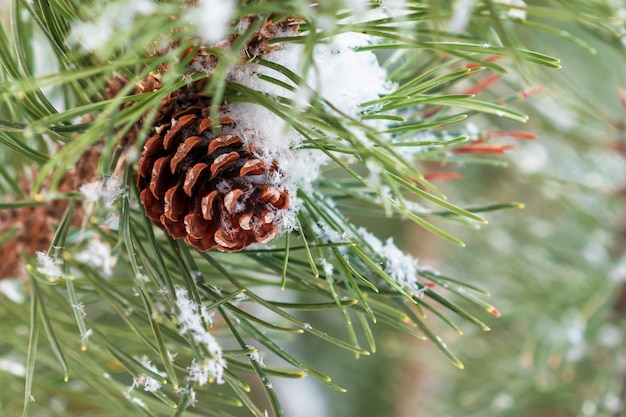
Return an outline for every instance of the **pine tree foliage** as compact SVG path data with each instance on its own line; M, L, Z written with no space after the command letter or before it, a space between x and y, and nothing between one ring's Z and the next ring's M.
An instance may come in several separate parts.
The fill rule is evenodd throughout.
M467 366L464 372L444 375L439 398L428 411L434 414L451 414L462 407L465 415L522 416L528 415L547 416L618 416L624 414L624 316L623 312L624 252L624 115L623 86L626 81L622 69L624 64L623 19L617 4L613 9L605 5L598 9L602 22L619 22L615 32L581 25L571 21L560 21L554 26L579 35L587 52L579 46L558 42L563 71L543 75L545 86L541 96L528 102L528 115L539 125L537 145L520 150L512 158L516 167L508 184L518 193L526 195L527 209L514 221L500 217L500 230L492 230L470 245L485 246L494 256L471 262L463 253L454 252L455 265L472 265L462 270L470 275L484 277L481 282L492 290L502 314L488 337L478 337L472 347L451 346ZM463 192L471 195L485 189L505 191L495 182L486 182ZM550 38L539 36L527 39L535 45L550 42ZM599 64L590 72L589 60ZM471 386L476 379L482 381L480 386Z
M602 3L579 2L580 13L562 5L538 6L512 1L488 1L453 7L441 1L377 2L293 1L185 2L181 1L93 2L58 0L0 3L4 14L0 34L0 143L3 147L0 180L2 218L0 244L19 262L6 271L11 278L3 281L1 350L3 391L0 395L0 414L45 415L240 415L284 415L271 380L307 376L342 392L332 376L303 362L297 351L286 349L288 340L308 334L357 357L377 351L373 326L384 326L433 343L454 365L463 366L438 334L447 327L459 332L458 321L489 331L486 319L499 313L486 299L487 291L421 264L390 241L382 241L350 218L405 219L446 243L464 246L453 230L482 226L485 213L522 205L483 199L467 208L449 201L434 182L452 178L467 165L504 165L497 155L511 149L515 140L533 138L528 131L496 129L494 120L528 121L514 106L536 89L514 87L520 79L531 80L538 67L559 68L558 58L524 48L515 32L516 27L563 37L584 46L581 40L539 21L537 17L579 21L619 34L619 23ZM159 105L172 93L199 80L206 80L205 100L217 113L222 105L238 109L236 122L272 133L257 146L269 146L273 155L295 163L284 175L293 177L290 215L281 236L270 244L252 246L239 253L200 252L162 232L146 218L136 187L137 162ZM348 110L324 93L319 48L325 47L334 55L376 56L387 77L385 85L349 85L348 95L372 88L375 96ZM297 18L298 34L271 38L264 47L271 58L283 51L299 51L289 62L247 54L250 43L268 23ZM303 313L331 314L344 325L340 333L303 319ZM507 94L486 100L476 98L488 85L511 76ZM160 72L162 88L137 92L136 86ZM214 56L217 62L208 68L193 60L199 56ZM361 37L343 50L334 41ZM467 118L487 127L478 130ZM272 117L284 123L269 127Z

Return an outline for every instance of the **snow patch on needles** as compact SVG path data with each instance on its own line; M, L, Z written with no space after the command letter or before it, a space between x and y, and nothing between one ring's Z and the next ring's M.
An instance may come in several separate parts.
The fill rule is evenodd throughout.
M224 383L223 374L226 367L226 362L222 356L222 351L221 347L213 336L206 330L206 325L212 324L212 315L207 309L205 305L196 303L188 297L188 291L180 287L176 287L176 306L178 310L176 315L180 323L179 333L184 336L187 335L191 336L196 344L204 346L209 354L211 358L205 358L201 364L194 359L192 363L188 369L189 373L189 379L198 383L202 386L209 382L215 381L219 384Z
M357 15L360 15L366 12L369 8L369 0L343 0L343 4L354 13Z
M187 368L189 373L188 380L198 383L199 386L203 386L214 381L215 381L219 384L224 384L223 371L226 366L225 361L219 362L218 361L205 358L201 364L195 359L193 359L191 365Z
M144 373L135 377L129 391L135 388L143 387L144 391L151 392L155 392L159 390L162 386L162 381L156 379ZM144 355L140 361L143 366L147 369L162 377L164 379L166 378L166 374L158 370L156 366L152 364L148 357Z
M455 33L463 32L468 24L473 8L476 6L477 0L457 0L454 4L452 14L452 18L449 23L448 30Z
M97 180L93 182L83 184L79 189L85 198L87 200L95 203L101 200L104 202L106 208L112 208L114 203L118 198L122 192L120 179L115 176L102 180Z
M390 17L397 17L410 12L408 9L407 0L382 0L380 5L379 10L383 12Z
M373 251L384 259L384 271L393 279L409 292L420 294L421 290L417 280L418 260L400 249L395 245L392 238L387 239L384 243L375 236L363 228L358 228L359 235L366 241Z
M229 79L255 90L273 96L280 96L295 100L302 106L306 107L311 91L316 91L341 112L359 120L361 113L360 105L364 102L376 99L381 95L390 93L396 87L387 78L387 72L379 65L376 55L370 51L357 51L356 48L373 44L373 37L355 33L343 33L332 37L326 42L316 46L313 53L313 67L303 77L311 89L303 87L296 88L294 92L259 78L262 75L293 85L282 73L259 65L246 65L235 68L231 71ZM295 147L302 142L304 138L288 126L283 119L261 105L242 103L234 103L231 112L242 128L256 134L258 140L262 141L267 151L281 153L290 147ZM293 43L286 43L274 50L268 52L264 59L280 65L297 74L301 74L301 66L304 55L304 46Z
M235 12L237 8L237 2L234 0L199 0L197 6L191 7L183 14L183 18L197 27L197 31L200 37L206 42L213 43L223 40L227 35Z
M362 34L342 33L318 44L313 51L313 65L308 74L302 75L308 86L296 86L280 72L260 65L252 64L233 68L229 75L229 80L270 96L278 96L293 100L297 104L294 108L282 107L281 111L298 118L297 112L305 111L316 93L340 112L360 122L362 111L361 104L378 98L393 91L395 85L388 80L386 71L380 66L375 54L370 51L357 51L357 48L372 44L374 38ZM312 184L318 179L321 167L331 160L320 150L297 150L306 139L288 124L283 118L261 105L246 103L233 103L229 108L230 115L236 120L243 133L244 139L260 145L258 149L267 160L276 160L285 173L292 198L289 209L282 224L282 230L293 230L296 224L295 217L302 203L296 197L296 190L312 192ZM304 46L293 43L284 43L274 50L268 52L264 59L280 65L297 74L302 74ZM259 75L271 77L294 87L293 91L259 78ZM371 120L362 123L374 128L385 129L388 122ZM362 131L354 134L362 137Z
M116 262L116 257L112 256L110 247L107 243L103 242L98 239L93 239L89 241L87 248L83 251L75 255L75 259L85 264L90 265L101 270L105 276L110 277L112 273L112 269Z
M90 51L94 51L106 45L117 32L130 28L137 16L148 15L155 12L156 6L152 0L135 0L131 2L122 1L103 3L100 4L107 4L100 10L94 11L95 20L89 22L81 21L75 23L72 28L70 38L73 42L80 44L83 48Z
M57 281L62 277L63 273L60 266L64 262L60 259L54 259L47 254L49 253L43 251L36 252L38 266L37 266L36 270L40 273L47 276L50 281Z
M506 14L510 19L525 20L526 18L526 8L527 6L524 0L499 0L497 3L504 6L514 6L509 8Z
M375 54L370 51L357 51L356 48L367 46L373 43L373 38L365 35L349 32L332 37L328 43L323 43L317 46L314 53L315 66L308 78L309 84L327 100L342 112L359 119L361 112L360 105L364 102L376 99L381 95L390 93L394 88L394 84L388 80L386 71L381 67Z

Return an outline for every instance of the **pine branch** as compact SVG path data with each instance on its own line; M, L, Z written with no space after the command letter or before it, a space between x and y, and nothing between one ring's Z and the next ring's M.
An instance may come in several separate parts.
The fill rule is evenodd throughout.
M486 1L474 7L467 34L441 29L452 16L439 2L410 2L397 8L378 1L354 11L334 1L317 2L250 1L226 2L212 11L227 13L216 25L217 35L195 20L211 2L94 2L59 1L9 4L10 16L0 32L0 144L5 147L0 171L2 247L12 246L19 263L9 272L21 298L2 300L3 315L14 318L8 327L5 354L27 364L14 378L26 387L23 414L37 415L41 398L60 395L69 400L65 413L89 412L95 415L232 415L236 407L246 407L252 416L264 416L249 374L257 378L274 415L284 414L270 380L275 376L298 378L308 375L337 390L344 391L326 373L306 363L285 339L307 334L356 356L368 355L376 349L374 326L380 323L419 339L429 339L458 367L464 366L438 335L441 323L460 332L450 315L488 331L489 326L472 312L499 314L476 287L432 271L388 240L383 242L349 217L355 212L383 219L402 218L445 240L464 245L453 230L459 224L476 228L487 221L479 214L520 205L480 201L468 208L453 202L429 178L457 177L456 170L472 164L504 164L493 155L507 152L513 143L498 141L503 135L471 128L466 120L500 118L524 124L528 117L510 107L531 94L527 90L492 99L475 98L509 70L527 75L538 65L558 69L558 59L523 48L513 30L517 24L554 34L550 28L530 20L548 9ZM280 192L289 196L289 207L275 207L281 229L275 242L233 248L241 253L201 252L177 239L191 234L188 222L176 237L166 224L153 218L143 190L159 186L160 176L140 179L162 169L155 161L145 162L152 147L146 140L184 120L177 112L160 125L167 103L188 111L181 99L199 99L211 133L229 126L253 146L250 158L263 155L287 181ZM327 312L344 324L341 331L304 320L301 311ZM16 331L28 325L31 333L27 340ZM16 413L23 406L7 402L6 409ZM510 138L528 139L532 134L509 133ZM54 388L62 377L69 381L67 388ZM560 19L575 18L550 8ZM277 364L262 364L262 353ZM572 34L556 33L581 44ZM0 396L3 406L13 392ZM232 248L216 239L220 249ZM124 19L112 20L123 9ZM329 63L340 70L323 69Z

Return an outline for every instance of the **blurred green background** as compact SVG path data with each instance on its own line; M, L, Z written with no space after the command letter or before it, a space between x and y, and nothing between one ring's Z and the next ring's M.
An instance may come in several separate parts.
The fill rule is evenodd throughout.
M384 329L378 329L379 350L375 355L354 360L349 353L320 354L325 345L313 340L301 346L309 362L333 374L335 382L350 388L344 395L307 381L289 382L280 387L287 409L295 416L390 417L453 416L624 416L626 365L624 354L624 314L626 310L625 202L626 173L624 124L626 117L617 89L626 87L626 58L621 40L595 29L565 22L561 26L588 44L588 49L565 39L532 31L518 31L519 40L526 48L560 57L563 67L560 71L533 67L530 84L509 76L482 95L489 98L506 96L517 89L543 84L542 92L513 107L529 114L532 120L525 126L504 123L494 118L488 120L489 128L527 130L537 134L537 141L525 141L502 159L510 165L506 168L475 166L462 169L463 180L436 183L454 201L470 204L519 201L525 204L525 209L488 214L489 224L478 231L455 228L453 232L468 244L462 249L402 223L391 223L397 231L370 219L368 227L378 233L399 236L405 248L422 262L458 279L466 280L492 292L491 300L501 312L501 317L485 319L493 331L484 333L467 324L462 337L443 326L435 327L466 366L464 370L457 369L429 343L416 341Z

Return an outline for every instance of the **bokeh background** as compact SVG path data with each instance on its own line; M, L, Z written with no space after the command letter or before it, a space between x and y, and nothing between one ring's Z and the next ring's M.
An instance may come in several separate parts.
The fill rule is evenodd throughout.
M456 368L430 343L417 341L379 327L379 352L355 361L351 354L319 354L325 347L315 341L301 345L309 362L333 373L336 381L350 390L342 395L308 381L287 382L283 397L295 416L389 417L450 416L625 416L626 361L624 339L626 304L626 211L626 160L625 111L626 65L624 39L582 24L548 21L556 29L567 30L585 43L579 44L557 36L518 30L518 40L529 49L557 56L562 62L562 70L531 68L531 82L510 76L481 93L487 98L502 97L521 87L543 86L541 92L513 106L532 117L523 128L536 134L537 140L519 143L517 148L500 159L509 167L474 166L463 168L463 180L436 183L452 200L467 203L522 202L526 208L488 214L489 224L478 230L453 230L468 246L462 249L400 222L382 224L371 218L368 227L382 237L394 236L409 252L441 272L487 289L502 317L485 319L492 330L485 333L467 324L461 337L441 324L442 338L465 365L464 371ZM520 125L511 125L490 117L485 124L506 129L520 129ZM616 10L625 9L614 1Z

